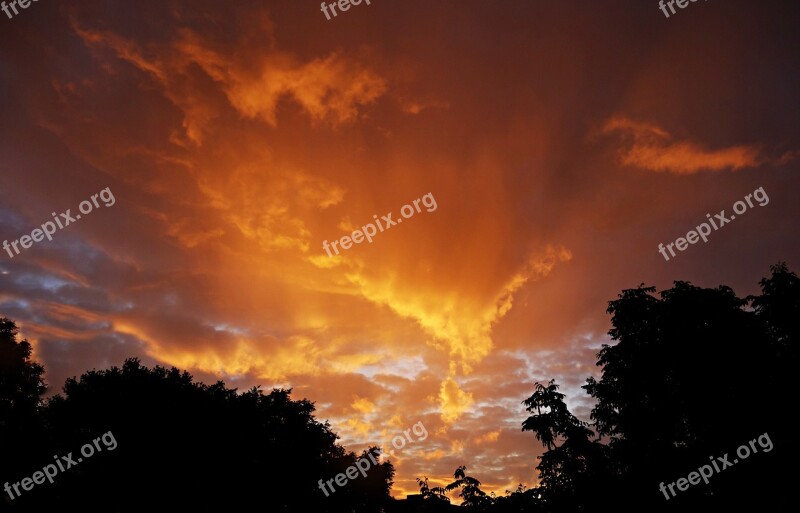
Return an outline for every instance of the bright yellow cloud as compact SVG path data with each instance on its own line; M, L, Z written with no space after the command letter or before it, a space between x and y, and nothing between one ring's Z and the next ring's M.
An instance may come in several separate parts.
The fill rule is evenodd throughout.
M452 423L472 407L474 401L471 393L468 393L461 390L458 384L452 377L449 377L441 383L439 395L441 406L441 412L443 420L448 423Z
M367 399L362 397L358 397L352 404L352 408L358 412L366 415L372 413L375 409L375 404Z

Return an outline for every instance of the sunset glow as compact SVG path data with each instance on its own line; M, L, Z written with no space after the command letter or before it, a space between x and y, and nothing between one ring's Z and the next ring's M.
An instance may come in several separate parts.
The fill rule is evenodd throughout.
M350 451L384 443L421 421L430 435L395 451L395 498L419 492L415 477L428 476L437 486L449 481L459 464L480 477L487 494L535 484L540 444L520 428L534 383L557 379L573 412L587 420L591 404L580 388L588 376L597 376L596 353L609 338L608 300L641 283L664 288L681 279L706 287L729 284L742 296L755 292L758 279L779 259L798 269L798 169L800 154L796 6L778 2L700 2L667 20L654 1L586 2L371 1L327 20L318 2L268 0L259 2L46 0L10 20L0 13L2 105L0 240L15 240L108 186L117 200L15 255L0 252L0 316L16 320L45 370L51 394L58 392L66 378L138 357L148 365L176 366L208 384L222 379L230 387L292 387L292 397L310 399ZM770 207L759 208L667 263L656 249L758 187L769 192ZM324 246L391 212L398 224L329 257ZM437 207L401 216L401 208L428 193Z

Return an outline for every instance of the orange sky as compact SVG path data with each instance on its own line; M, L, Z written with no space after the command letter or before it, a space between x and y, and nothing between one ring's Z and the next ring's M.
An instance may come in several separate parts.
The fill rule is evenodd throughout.
M596 370L594 354L608 339L607 301L643 282L665 288L678 278L704 286L731 285L741 296L753 292L770 264L783 260L798 270L797 169L800 155L797 2L780 1L697 2L666 20L655 1L372 1L327 20L314 1L50 1L33 4L11 20L0 14L0 101L2 105L0 239L14 240L108 186L117 199L13 258L0 251L0 315L17 320L56 390L66 377L138 356L148 363L184 367L201 380L224 379L230 386L292 386L295 398L310 398L352 451L384 441L422 421L431 435L396 452L396 497L416 491L415 475L441 483L462 463L493 492L536 483L534 466L541 449L531 433L521 433L522 404L536 381L556 378L583 419L591 406L578 387ZM761 186L771 199L668 262L656 250ZM331 259L321 246L391 211L397 220L401 207L428 193L435 198L436 210L422 212Z

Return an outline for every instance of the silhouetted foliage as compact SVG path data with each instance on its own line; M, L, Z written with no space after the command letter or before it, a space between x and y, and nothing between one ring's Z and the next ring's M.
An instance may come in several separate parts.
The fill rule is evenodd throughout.
M480 489L481 484L479 480L473 477L466 475L466 466L463 465L458 467L454 473L455 480L444 488L446 492L450 492L459 488L460 491L458 495L462 500L462 505L472 507L477 510L482 510L493 503L493 499Z
M590 496L602 489L606 475L602 472L608 467L608 452L607 447L593 440L594 434L585 422L581 421L568 411L563 394L556 391L559 387L552 379L547 386L537 383L534 394L523 402L527 411L536 414L523 421L522 431L533 431L536 437L547 450L542 456L539 466L542 499L547 503L559 504L566 509L579 511L583 509L580 497Z
M58 475L54 484L43 483L11 502L7 494L3 501L15 511L45 511L72 505L76 510L129 512L170 508L201 511L247 509L260 505L267 511L296 511L309 508L321 512L378 511L388 498L394 470L389 462L370 468L367 477L356 479L326 498L317 481L330 479L357 459L336 444L336 436L328 426L313 419L314 405L306 400L290 400L290 390L277 389L266 395L257 387L240 394L220 382L210 385L195 383L187 372L159 367L148 369L135 359L128 359L121 368L89 372L64 384L64 396L54 396L42 411L47 435L36 443L48 448L33 455L7 479L16 482L53 461L53 455L73 454L77 460L81 446L110 431L117 443L117 448L100 452Z
M527 488L520 483L514 491L506 490L504 496L496 497L492 508L487 508L487 511L499 513L543 513L547 511L545 506L546 501L542 495L542 491L541 487Z
M429 487L427 475L424 479L416 478L420 490L420 494L422 499L422 503L418 505L415 511L423 511L427 513L432 512L443 512L451 510L450 498L447 497L445 487ZM397 508L396 511L408 511Z
M597 358L603 374L599 380L589 378L584 388L597 402L591 413L592 426L598 434L608 438L608 459L601 451L586 460L588 466L579 470L593 472L603 484L604 493L570 492L571 482L546 482L550 454L556 452L555 459L565 465L569 458L557 455L560 447L546 451L539 466L546 496L556 490L564 490L578 501L562 511L602 507L641 508L670 511L697 505L712 507L734 506L771 507L789 506L789 473L787 462L799 453L788 428L790 424L786 408L795 401L787 378L797 369L797 326L800 315L800 288L797 277L781 264L772 267L772 277L761 281L762 295L740 299L728 286L704 289L679 281L656 297L652 286L626 290L608 305L613 327L609 332L616 345L604 345ZM714 475L709 485L692 486L667 500L657 486L662 482L673 482L709 461L709 457L732 453L739 446L766 432L776 445L771 453L762 453L743 464Z
M42 377L44 369L41 365L30 360L31 347L27 340L17 341L18 329L14 322L5 318L0 318L0 481L0 486L10 478L17 469L24 465L31 453L31 449L37 446L40 442L42 427L39 412L42 396L47 389Z

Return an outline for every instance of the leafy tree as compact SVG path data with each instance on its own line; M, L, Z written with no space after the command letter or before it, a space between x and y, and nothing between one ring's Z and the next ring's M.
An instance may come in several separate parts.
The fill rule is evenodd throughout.
M17 341L18 328L14 322L6 318L0 318L0 475L1 485L13 477L13 473L20 468L27 468L26 463L28 457L36 454L37 442L42 428L39 415L39 409L46 386L42 376L44 372L43 366L31 360L31 346L27 340Z
M542 456L538 466L544 502L558 504L566 510L580 511L584 509L581 498L594 495L606 476L608 464L607 447L593 440L594 434L587 424L570 413L564 401L565 396L557 391L559 387L552 379L546 386L540 383L535 384L535 393L524 401L526 410L534 414L524 421L522 427L522 431L533 431L536 437L547 450Z
M445 487L429 487L428 478L416 478L420 487L420 491L424 499L425 505L420 511L450 511L447 507L451 501L445 494L460 488L459 497L463 498L461 506L473 511L497 513L546 513L552 510L546 508L546 503L541 486L528 489L520 483L515 491L506 490L504 496L496 497L494 493L488 495L480 489L481 484L479 480L466 474L466 465L457 467L454 473L454 481Z
M683 469L695 467L708 460L709 454L722 454L776 425L762 415L739 415L742 405L764 404L764 385L768 385L775 360L765 335L764 324L755 312L746 310L747 300L738 298L730 288L703 289L684 282L675 282L674 288L661 292L660 299L653 296L654 289L646 287L623 291L618 300L610 302L608 312L612 314L612 328L609 333L618 344L603 347L598 356L598 364L604 368L600 381L589 378L584 388L598 402L591 414L599 433L610 436L615 461L620 467L631 504L664 501L653 484L664 481L668 476L686 474ZM695 488L682 496L698 500L715 498L718 503L721 489ZM747 368L748 379L736 379L736 370Z
M308 509L321 512L344 513L354 510L378 513L389 499L388 492L395 471L389 462L370 468L365 479L360 477L326 498L317 481L331 479L355 460L355 455L342 450L328 424L313 419L314 405L310 401L290 399L291 390L276 389L266 394L256 387L241 394L220 382L210 385L194 382L191 375L174 368L145 367L136 359L128 359L121 368L87 372L78 379L67 379L63 393L48 401L42 413L47 432L38 443L46 449L45 455L31 460L36 469L18 469L12 483L53 461L53 455L80 455L81 446L111 432L117 447L108 447L57 476L55 483L40 486L9 503L10 511L41 511L73 506L87 512L102 511L130 512L151 509L156 502L161 509L196 510L240 510L260 505L269 510L284 512Z
M428 478L426 475L424 479L416 478L423 500L428 500L436 502L450 503L450 498L446 494L447 490L443 487L430 487L428 483Z
M798 340L800 340L800 318L797 314L800 309L800 278L794 273L789 270L784 262L771 266L772 275L768 278L764 278L759 282L762 290L762 295L748 297L755 312L765 325L770 342L781 349L781 355L788 355L790 349L797 350Z
M474 508L477 510L483 510L494 502L493 499L480 489L481 484L479 480L473 477L466 475L466 466L462 465L457 468L454 473L454 481L445 487L445 491L450 492L460 488L459 496L462 498L462 505Z
M500 496L495 498L493 507L487 510L493 513L543 513L548 511L545 507L545 501L543 496L541 487L527 488L520 483L514 491L506 490L504 496Z
M357 479L349 480L345 487L337 487L335 493L325 500L331 502L335 508L339 508L343 511L381 511L392 499L389 492L392 485L395 472L393 465L387 461L376 465L372 464L365 477L358 474ZM337 459L333 464L333 469L329 479L340 473L345 473L348 467L355 466L357 460L364 459L378 461L381 453L380 448L373 446L365 450L359 455L348 453Z
M548 385L536 384L535 393L523 403L532 414L523 424L547 449L540 460L541 504L550 512L646 508L650 511L681 511L690 506L720 507L785 508L790 505L791 473L776 469L789 468L800 452L786 409L793 401L793 376L798 366L798 337L800 333L800 280L782 264L771 267L772 275L760 281L762 295L739 299L730 287L701 288L679 281L657 296L652 286L625 290L609 304L614 345L604 345L598 355L598 366L603 367L600 379L589 378L584 388L596 402L591 414L592 424L587 425L569 413L553 380ZM692 487L667 500L657 486L662 482L674 482L714 458L734 451L764 433L769 433L776 449L716 476L711 483ZM591 428L608 443L594 440Z
M44 370L43 366L31 360L31 346L27 340L17 341L18 328L14 322L6 318L0 318L0 416L1 420L6 421L12 417L9 412L19 415L35 412L41 401L41 397L46 390L46 385L42 377Z

